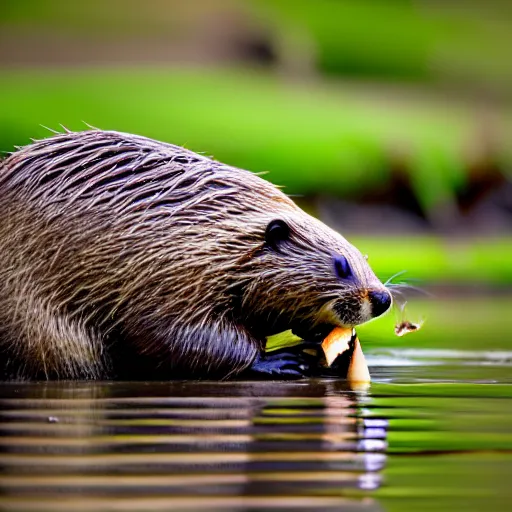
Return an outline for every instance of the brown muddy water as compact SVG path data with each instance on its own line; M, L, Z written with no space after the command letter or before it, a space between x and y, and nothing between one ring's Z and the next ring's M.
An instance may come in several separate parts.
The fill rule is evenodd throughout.
M369 390L352 390L343 381L323 380L297 382L63 383L7 383L0 386L0 510L48 511L89 510L121 511L174 510L346 510L350 511L415 510L510 510L512 462L512 380L510 376L511 353L468 354L436 351L397 354L394 350L377 352L369 358L375 381Z

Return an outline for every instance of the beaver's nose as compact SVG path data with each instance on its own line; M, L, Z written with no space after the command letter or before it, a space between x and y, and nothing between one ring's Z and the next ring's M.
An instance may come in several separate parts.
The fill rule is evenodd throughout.
M384 289L383 291L379 290L380 291L369 291L368 295L372 308L372 317L377 317L381 315L388 310L390 306L392 301L390 293Z

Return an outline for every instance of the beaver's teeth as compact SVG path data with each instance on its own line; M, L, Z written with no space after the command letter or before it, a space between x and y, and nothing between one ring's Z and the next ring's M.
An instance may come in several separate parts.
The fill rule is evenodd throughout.
M368 367L363 353L359 341L356 337L356 340L354 350L350 363L347 374L347 378L349 382L354 383L369 383L371 379Z

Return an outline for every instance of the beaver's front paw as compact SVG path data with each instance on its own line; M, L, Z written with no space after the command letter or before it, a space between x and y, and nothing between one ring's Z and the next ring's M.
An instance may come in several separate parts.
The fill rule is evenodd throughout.
M305 344L301 344L296 346L278 350L258 356L251 366L241 377L264 379L297 379L311 376L318 364L317 357L304 352Z

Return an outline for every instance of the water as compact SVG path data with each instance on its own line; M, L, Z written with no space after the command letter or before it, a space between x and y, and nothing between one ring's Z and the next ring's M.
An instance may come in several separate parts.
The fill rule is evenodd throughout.
M353 390L342 381L324 380L294 382L164 383L16 383L0 385L0 510L46 511L91 510L121 511L174 510L327 510L362 511L481 510L510 510L512 462L512 353L504 350L469 350L373 349L368 356L374 381L369 390Z

